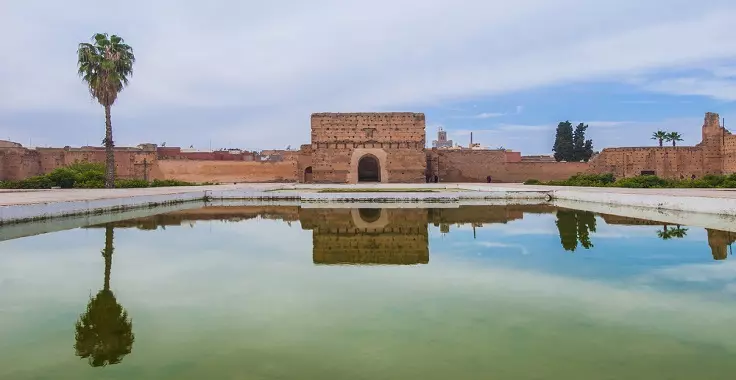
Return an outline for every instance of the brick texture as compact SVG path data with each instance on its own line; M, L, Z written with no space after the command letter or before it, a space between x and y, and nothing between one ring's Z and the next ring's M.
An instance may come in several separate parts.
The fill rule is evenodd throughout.
M606 148L591 161L590 172L597 173L612 173L619 177L630 177L640 175L645 172L652 173L665 178L681 179L699 177L709 174L728 174L736 172L736 137L720 125L719 115L715 113L706 113L702 130L702 142L695 146L683 147L641 147L619 148Z
M424 153L425 141L425 116L419 113L316 113L311 116L311 157L312 181L319 183L356 183L358 179L357 167L360 159L367 154L378 158L381 175L381 182L399 183L404 182L425 182L426 161Z

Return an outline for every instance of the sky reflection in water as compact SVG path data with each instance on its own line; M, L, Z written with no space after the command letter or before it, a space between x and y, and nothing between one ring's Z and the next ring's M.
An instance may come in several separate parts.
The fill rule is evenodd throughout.
M492 378L731 379L736 365L731 359L736 352L736 267L729 251L736 234L542 206L493 206L438 209L327 209L265 207L211 207L0 242L0 379L82 379L321 378L483 379Z

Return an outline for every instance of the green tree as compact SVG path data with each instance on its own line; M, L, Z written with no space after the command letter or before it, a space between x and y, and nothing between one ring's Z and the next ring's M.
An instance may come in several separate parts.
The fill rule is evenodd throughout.
M132 74L135 60L132 48L120 37L115 35L109 36L105 33L97 33L92 38L92 43L80 43L77 50L78 60L78 74L88 86L91 96L103 106L105 111L105 137L102 142L106 149L106 161L105 188L114 188L115 167L113 150L114 146L111 121L111 108L120 93L128 83L129 78Z
M591 158L593 154L592 140L585 140L585 133L588 128L588 124L580 123L576 127L573 136L573 156L570 161L578 162L583 161L587 162Z
M595 153L593 147L593 143L591 139L589 139L585 141L584 148L584 153L583 160L587 163L590 159Z
M97 367L120 363L125 355L131 353L134 340L134 335L132 331L132 322L126 310L119 304L110 288L110 276L112 261L114 232L113 227L110 223L105 229L105 249L101 252L105 260L105 275L103 289L99 291L95 297L91 298L84 313L79 318L75 326L75 352L78 357L88 359L90 366Z
M658 140L660 148L661 146L662 148L664 140L667 140L669 134L667 132L659 130L659 131L653 133L652 137L650 138L653 140Z
M672 146L675 147L678 141L683 141L682 136L680 133L676 132L671 132L666 135L666 141L671 142L672 142Z
M555 140L553 148L554 154L556 161L574 161L574 156L573 129L572 124L568 121L564 122L560 122L557 127Z
M575 128L573 135L573 156L571 160L577 162L581 161L584 155L585 141L585 130L589 127L583 123L579 123Z

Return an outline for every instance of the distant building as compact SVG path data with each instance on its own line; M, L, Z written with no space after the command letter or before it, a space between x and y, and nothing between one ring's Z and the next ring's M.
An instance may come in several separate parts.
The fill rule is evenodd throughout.
M438 136L437 140L433 140L432 145L435 148L452 148L453 146L453 141L447 139L447 132L442 129L444 128L440 127L438 131Z

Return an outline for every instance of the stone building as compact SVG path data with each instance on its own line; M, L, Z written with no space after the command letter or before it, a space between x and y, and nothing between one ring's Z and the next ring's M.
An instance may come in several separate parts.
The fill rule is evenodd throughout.
M325 183L348 183L367 182L398 183L425 182L426 160L425 151L425 115L420 113L317 113L311 115L311 146L302 152L303 180L308 182Z

